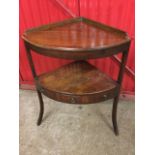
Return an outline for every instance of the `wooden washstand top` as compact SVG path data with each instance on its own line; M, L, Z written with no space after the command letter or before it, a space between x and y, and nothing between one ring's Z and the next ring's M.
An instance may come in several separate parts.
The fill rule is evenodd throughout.
M124 32L115 28L110 27L106 25L81 17L70 19L60 22L46 25L35 28L28 30L23 34L22 38L28 43L33 46L31 48L35 51L41 54L54 57L70 59L75 59L77 60L94 58L103 57L111 55L116 54L122 50L126 50L128 48L130 41L129 37L128 37L127 33Z

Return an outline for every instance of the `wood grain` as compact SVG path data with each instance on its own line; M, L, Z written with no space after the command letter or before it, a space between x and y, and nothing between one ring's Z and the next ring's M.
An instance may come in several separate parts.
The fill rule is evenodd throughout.
M67 20L66 20L62 22L57 22L59 23L45 25L37 28L34 28L25 32L22 37L30 45L33 50L43 55L56 57L70 59L86 59L102 57L107 56L114 54L116 54L121 51L127 50L130 42L128 35L124 32L115 28L110 27L85 18L75 18Z
M60 68L52 72L41 75L38 78L38 84L40 87L42 92L46 95L53 99L64 102L73 103L73 102L78 103L90 103L102 101L109 98L114 97L116 93L114 93L118 88L118 84L105 74L100 71L94 66L85 61L76 61L72 63L71 63Z

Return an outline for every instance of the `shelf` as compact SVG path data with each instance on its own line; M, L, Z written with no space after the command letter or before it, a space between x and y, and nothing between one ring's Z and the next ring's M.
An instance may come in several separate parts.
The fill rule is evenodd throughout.
M103 101L114 97L117 93L119 86L118 84L105 74L103 73L94 66L85 61L75 61L60 68L52 72L46 73L39 76L38 75L37 81L37 85L41 92L45 95L55 100L63 102L72 103L77 103L75 104L82 103L82 104L89 103L93 103Z
M25 42L29 43L31 47L34 51L47 56L70 59L78 59L76 60L95 58L108 56L114 54L116 54L122 50L127 50L129 46L130 42L128 35L124 32L120 30L88 19L81 17L79 18L75 18L52 24L50 24L35 28L28 30L24 33L22 37L25 41Z

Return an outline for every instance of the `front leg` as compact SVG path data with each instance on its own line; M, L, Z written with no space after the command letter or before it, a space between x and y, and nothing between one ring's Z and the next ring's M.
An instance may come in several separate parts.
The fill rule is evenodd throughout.
M117 108L119 99L119 95L115 97L113 103L112 115L112 119L114 131L115 135L119 135L119 133L117 121Z
M44 104L41 92L38 90L37 91L37 92L39 100L40 106L40 110L38 119L37 124L39 126L41 124L43 116L44 110Z

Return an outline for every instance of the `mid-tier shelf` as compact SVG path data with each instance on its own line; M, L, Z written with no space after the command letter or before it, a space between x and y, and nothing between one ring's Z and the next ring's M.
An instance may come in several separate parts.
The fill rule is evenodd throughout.
M115 97L119 88L119 85L109 77L105 74L96 68L96 67L85 61L75 61L60 68L52 72L46 73L39 76L36 79L37 86L40 91L45 95L55 100L63 102L72 103L83 103L81 104L89 103L93 103L102 101Z

